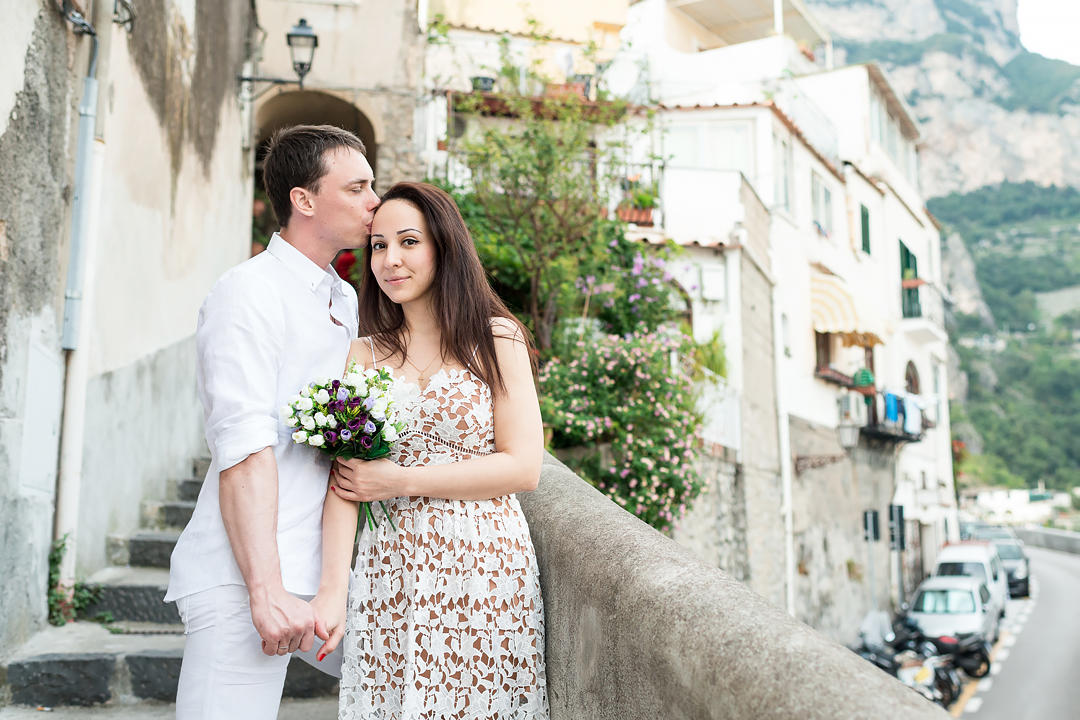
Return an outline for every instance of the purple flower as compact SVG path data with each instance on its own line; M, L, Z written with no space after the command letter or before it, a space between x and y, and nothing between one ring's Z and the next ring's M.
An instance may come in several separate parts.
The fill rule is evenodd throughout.
M356 431L360 429L363 423L359 418L355 418L348 421L347 425L349 430Z
M337 398L339 401L343 401L347 400L349 396L347 390L343 387L337 389ZM335 385L337 385L339 381L335 381Z
M332 381L331 385L334 390L337 390L340 386L341 382L336 379Z
M366 410L371 410L375 403L375 399L370 396L364 400L363 405Z
M637 300L641 298L641 295L637 293L633 293L635 294L631 294L628 298L628 303L633 303L637 301Z
M372 447L373 443L372 439L367 436L360 436L360 442L361 446L365 449L369 449Z
M348 399L347 403L350 408L355 408L359 406L362 400L358 397L352 397Z
M369 434L375 433L376 429L376 425L368 419L364 426L364 431Z
M337 442L338 438L338 433L332 430L328 430L324 432L324 437L327 444L331 445Z
M343 442L347 442L352 438L352 434L348 428L343 428L340 433L340 437Z

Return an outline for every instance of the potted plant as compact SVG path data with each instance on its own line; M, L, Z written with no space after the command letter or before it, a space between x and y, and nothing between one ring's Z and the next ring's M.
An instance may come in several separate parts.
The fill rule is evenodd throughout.
M655 186L647 187L641 187L635 182L627 190L626 196L617 209L617 215L621 220L641 226L653 226L653 212L658 204L658 197Z
M490 76L477 75L470 78L473 91L482 92L490 92L494 89L495 78Z

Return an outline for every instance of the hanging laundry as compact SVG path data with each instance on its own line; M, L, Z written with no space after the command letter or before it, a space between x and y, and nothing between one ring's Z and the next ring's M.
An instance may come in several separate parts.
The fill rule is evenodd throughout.
M916 396L908 395L903 398L904 420L903 428L905 433L912 435L920 435L922 432L922 418L921 405Z
M885 420L891 422L897 422L899 419L899 397L893 393L885 392Z

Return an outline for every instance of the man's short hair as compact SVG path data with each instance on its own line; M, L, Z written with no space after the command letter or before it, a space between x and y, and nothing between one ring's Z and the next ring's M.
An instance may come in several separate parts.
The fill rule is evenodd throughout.
M287 227L292 211L290 195L292 188L299 187L317 194L320 182L327 172L325 157L328 152L343 148L355 149L366 156L366 148L360 139L352 133L339 127L328 125L296 125L280 129L271 136L263 165L263 185L275 215L281 227Z

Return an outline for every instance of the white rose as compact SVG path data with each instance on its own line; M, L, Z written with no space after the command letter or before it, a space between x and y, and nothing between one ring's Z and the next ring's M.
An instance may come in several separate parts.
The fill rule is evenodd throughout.
M305 412L310 411L313 407L313 403L310 397L302 397L297 406L299 410Z
M314 421L317 426L322 427L326 427L328 424L328 420L327 416L320 412L316 412L314 416Z
M385 420L387 407L385 402L376 402L370 412L371 416L375 419L379 421Z
M313 434L308 440L308 444L314 447L319 447L323 446L325 441L323 435L319 434Z
M305 398L310 397L312 393L310 387L306 386L302 388L299 394Z
M308 433L302 430L298 430L292 434L292 438L294 442L299 443L303 443L307 442L308 438Z
M325 389L321 389L313 396L315 401L321 404L326 404L330 402L330 395Z
M294 412L293 408L288 405L286 405L280 408L280 414L283 419L289 418L293 416Z
M399 437L397 429L389 423L384 426L382 433L384 439L388 442L395 442Z
M366 379L370 379L374 377L378 374L376 370L371 369L367 369L362 373Z
M286 419L285 424L289 427L294 428L298 426L300 421L294 416Z
M335 417L331 415L327 417L329 427L332 429L337 428L338 422Z
M354 388L360 387L364 382L363 374L356 372L352 372L347 375L344 382Z
M303 427L308 430L312 430L315 428L316 424L314 420L311 416L307 415L300 416L300 422Z

